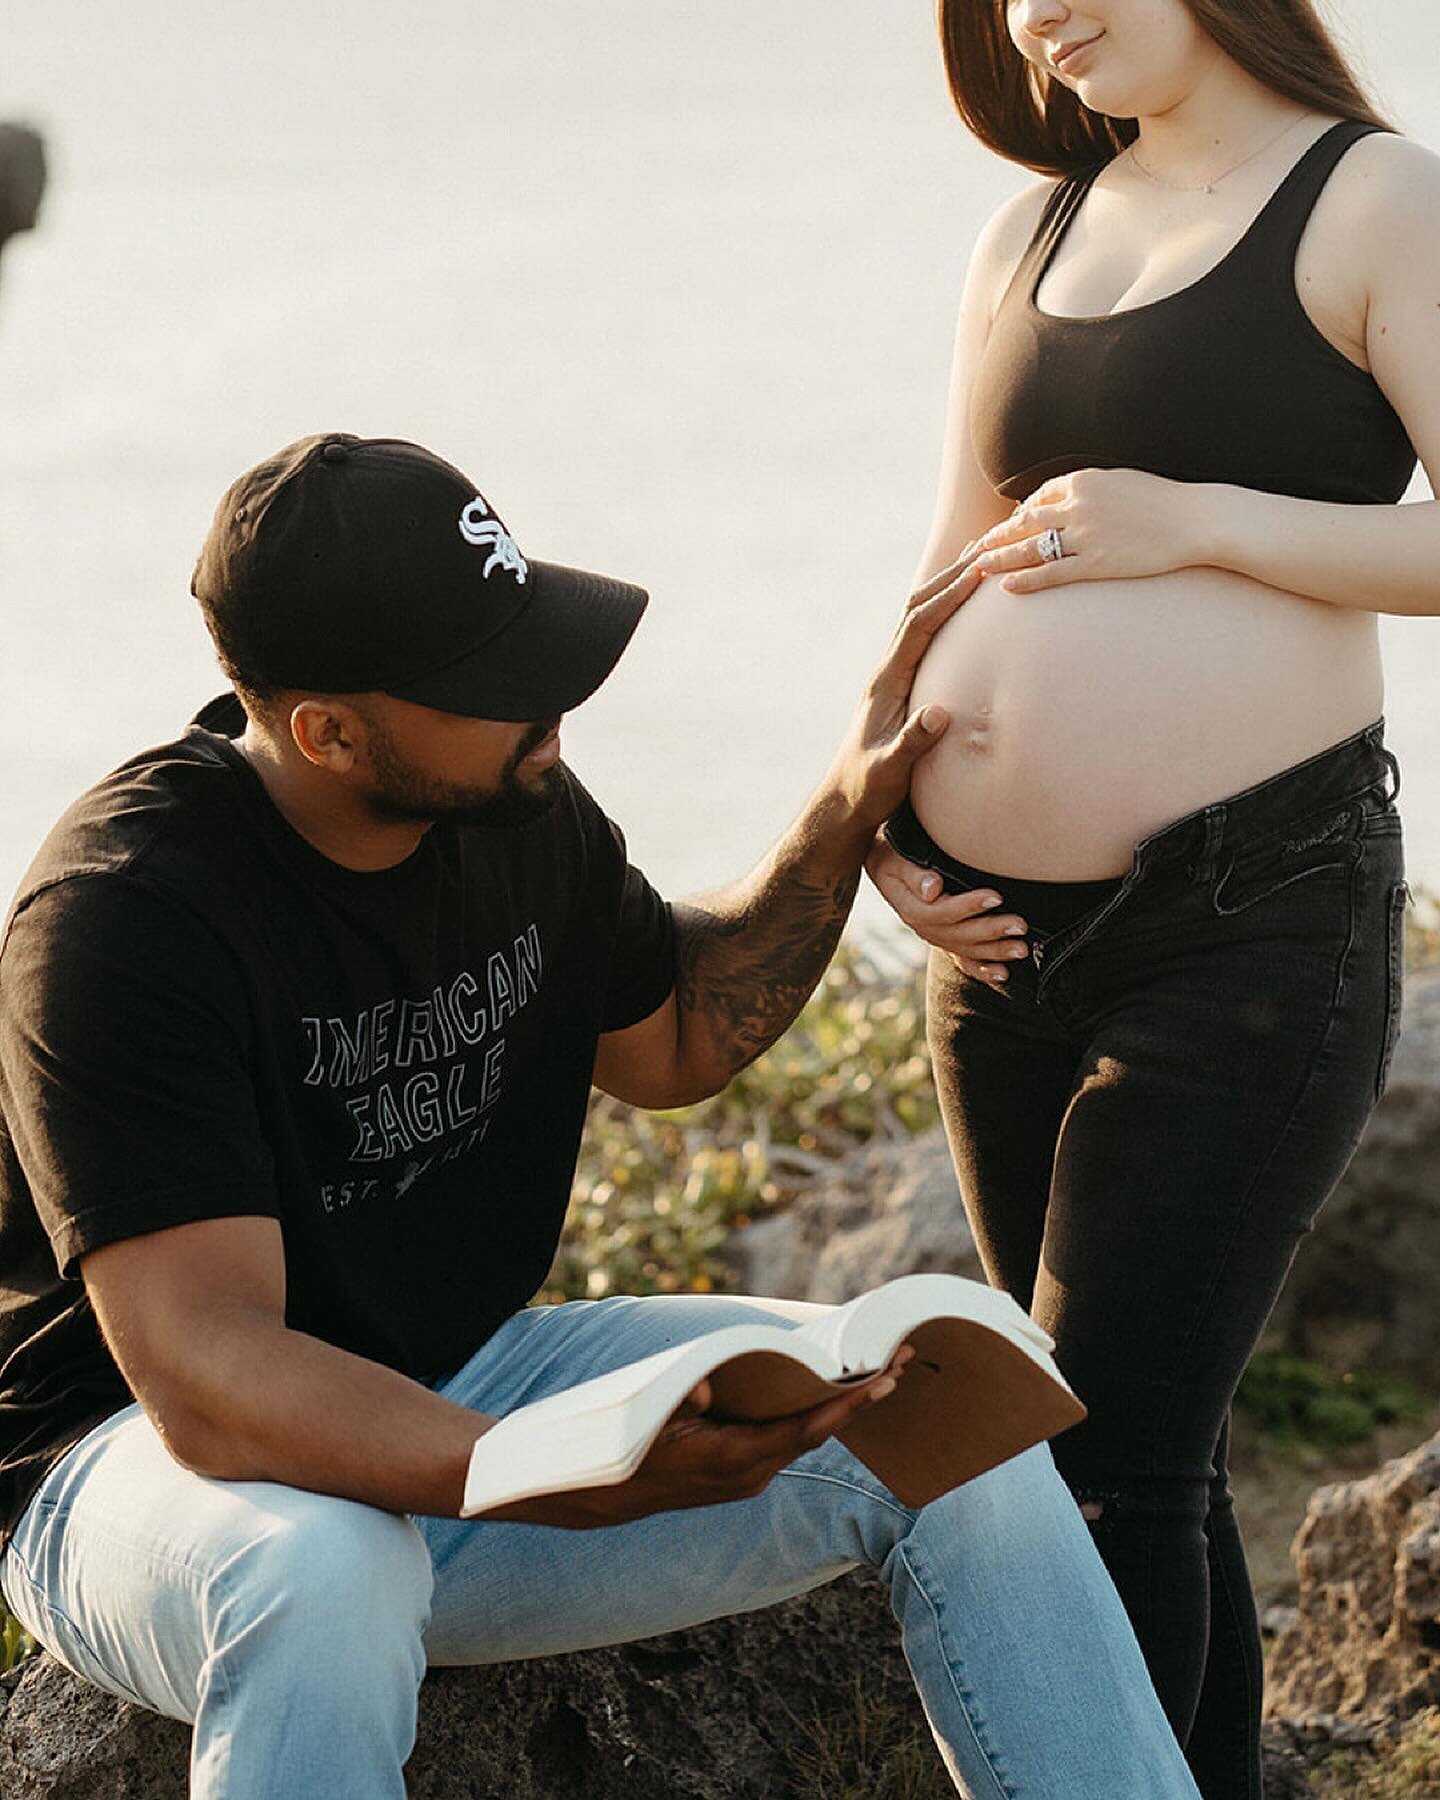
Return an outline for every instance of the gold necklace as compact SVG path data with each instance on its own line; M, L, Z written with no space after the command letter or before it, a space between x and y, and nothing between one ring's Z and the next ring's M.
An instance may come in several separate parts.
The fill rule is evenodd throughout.
M1179 184L1164 179L1155 174L1141 159L1136 149L1136 140L1132 140L1125 153L1139 173L1154 185L1167 191L1210 194L1218 184L1277 144L1292 131L1309 114L1301 113L1243 157L1200 185Z

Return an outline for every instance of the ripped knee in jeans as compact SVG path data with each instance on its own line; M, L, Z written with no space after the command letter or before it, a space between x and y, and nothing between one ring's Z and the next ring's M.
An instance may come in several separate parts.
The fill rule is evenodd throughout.
M1072 1484L1071 1491L1083 1518L1089 1524L1094 1525L1106 1518L1107 1510L1121 1499L1121 1495L1115 1490L1101 1490Z

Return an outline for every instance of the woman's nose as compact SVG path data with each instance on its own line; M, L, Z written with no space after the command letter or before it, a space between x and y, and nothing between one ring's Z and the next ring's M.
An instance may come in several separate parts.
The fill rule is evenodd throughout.
M1038 34L1064 19L1071 10L1066 0L1011 0L1010 9L1012 23L1027 33Z

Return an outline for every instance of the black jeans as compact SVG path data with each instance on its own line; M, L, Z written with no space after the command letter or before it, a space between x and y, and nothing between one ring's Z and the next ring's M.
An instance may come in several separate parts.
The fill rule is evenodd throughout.
M1091 1411L1053 1447L1129 1612L1160 1696L1207 1800L1258 1800L1262 1671L1255 1611L1227 1482L1226 1440L1230 1401L1302 1237L1347 1164L1384 1083L1398 1025L1405 902L1396 765L1377 724L1316 757L1144 839L1125 878L1106 884L1022 884L957 863L935 847L907 807L890 822L890 839L906 856L943 874L948 888L1009 886L1031 928L1032 958L1013 964L1003 993L959 973L947 956L931 957L929 1032L944 1117L964 1199L990 1282L1009 1290L1056 1338L1059 1364Z

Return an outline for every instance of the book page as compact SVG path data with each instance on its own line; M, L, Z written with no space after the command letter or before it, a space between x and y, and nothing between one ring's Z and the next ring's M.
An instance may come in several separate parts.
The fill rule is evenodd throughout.
M921 1324L935 1317L958 1317L1003 1333L1035 1352L1050 1353L1054 1343L1008 1294L959 1276L931 1273L900 1277L804 1326L799 1335L835 1357L845 1374L870 1372L883 1366L899 1343Z

